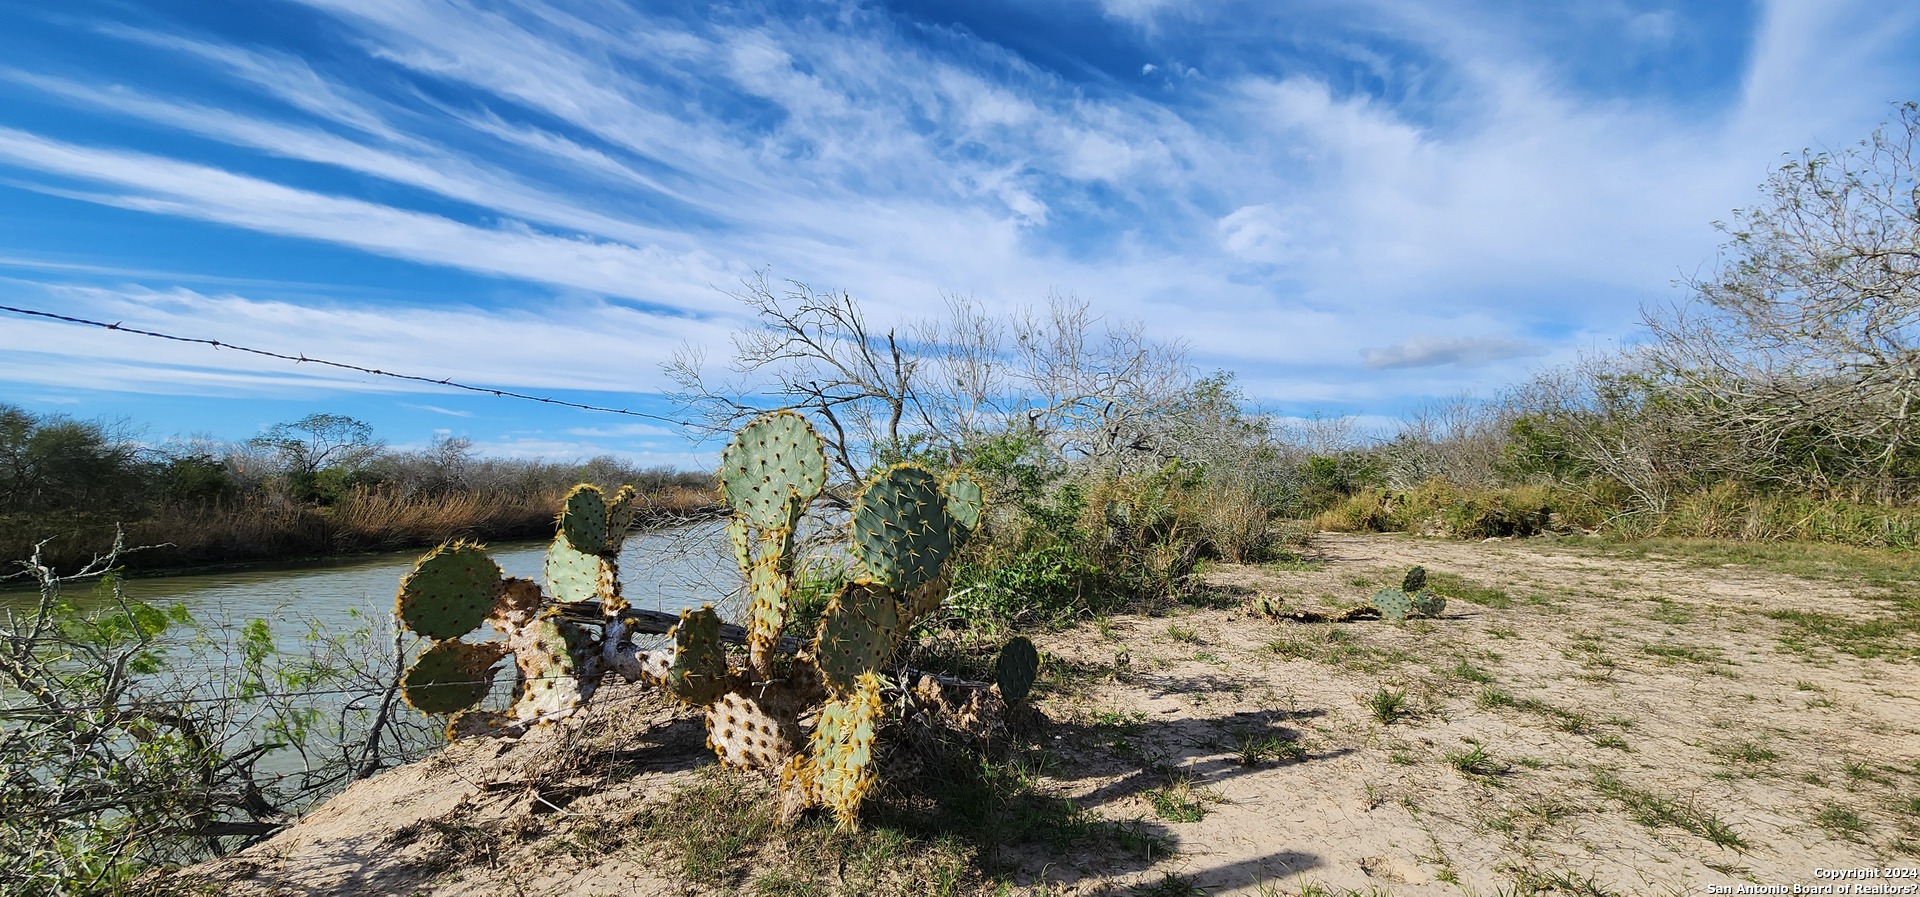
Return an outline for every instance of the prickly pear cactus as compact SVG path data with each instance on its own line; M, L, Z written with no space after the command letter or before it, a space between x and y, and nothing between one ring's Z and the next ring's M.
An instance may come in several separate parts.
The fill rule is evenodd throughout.
M1405 621L1412 604L1407 594L1399 589L1383 588L1374 594L1372 602L1384 619L1396 622Z
M1412 612L1420 616L1432 618L1438 617L1444 612L1446 605L1446 599L1431 590L1422 590L1416 594L1410 596L1410 608Z
M873 780L872 760L876 725L882 713L880 680L873 673L861 675L850 693L823 706L812 740L811 792L833 812L841 828L857 828L859 807Z
M895 465L866 483L852 502L847 539L855 564L850 580L833 596L811 638L782 646L797 579L798 533L807 508L827 483L823 441L803 417L779 410L749 422L722 453L720 488L732 511L725 533L752 599L740 633L726 628L711 606L685 611L668 630L671 648L641 651L632 635L661 630L620 596L617 554L640 506L630 486L608 498L594 486L578 486L565 496L545 562L546 586L506 577L478 545L450 542L426 556L402 582L396 610L407 628L435 641L405 675L408 702L427 712L450 714L449 738L517 730L532 722L561 718L589 699L606 671L659 687L685 704L704 709L709 745L723 764L740 768L783 768L783 821L814 805L828 807L844 827L857 824L860 803L873 782L875 737L885 710L883 672L916 620L938 606L947 593L946 566L959 546L982 525L985 502L980 484L963 471L942 478L915 465ZM997 665L998 693L1011 702L1026 698L1038 670L1038 655L1024 638L1008 643ZM480 710L498 662L511 656L519 674L512 702L505 710ZM722 637L747 644L746 665L732 665ZM464 640L485 627L499 634L498 640ZM776 651L794 652L791 662L775 666Z
M786 623L793 586L796 535L806 507L823 489L826 481L824 444L810 424L798 414L783 410L760 416L741 429L723 452L719 476L723 493L733 512L726 531L737 563L750 588L752 599L748 622L749 674L762 681L771 676L773 650Z
M868 483L854 502L851 517L852 549L863 567L863 579L892 591L905 592L934 579L957 544L955 525L947 510L946 494L932 474L917 466L902 464L888 469Z
M506 646L499 643L473 644L456 640L440 641L423 653L407 671L402 681L403 694L410 707L431 714L451 714L473 707L484 699L492 684L494 666L507 655Z
M634 493L622 488L611 507L596 487L582 484L565 496L546 560L547 591L534 582L506 577L480 545L458 541L441 545L423 557L402 580L396 599L396 614L406 628L433 641L403 676L402 691L410 705L426 713L451 714L475 708L488 696L496 664L511 654L517 671L513 698L501 718L522 723L561 718L580 706L597 686L603 665L594 658L595 637L584 624L559 618L558 607L598 601L600 613L614 615L627 610L618 590L617 552L632 520ZM499 728L500 718L476 716L449 731ZM500 635L499 641L462 641L485 627Z
M1039 657L1032 643L1023 636L1015 636L1006 643L996 660L996 681L1003 700L1009 704L1017 704L1025 699L1036 679L1039 666Z
M670 668L664 683L665 690L684 703L702 707L712 703L733 687L720 634L721 620L709 604L698 610L682 611L679 622L669 633L675 644Z
M823 616L816 644L815 661L828 687L836 693L844 693L854 688L858 677L876 669L890 656L902 629L898 605L890 593L868 584L850 583L830 602Z
M766 531L785 526L788 516L784 506L791 494L809 498L820 493L826 482L824 450L817 434L805 419L794 412L782 410L760 416L743 428L722 453L720 475L722 489L730 506L752 526Z
M1413 595L1426 589L1427 573L1423 566L1416 565L1410 569L1403 579L1403 583L1400 587L1401 591L1409 595Z

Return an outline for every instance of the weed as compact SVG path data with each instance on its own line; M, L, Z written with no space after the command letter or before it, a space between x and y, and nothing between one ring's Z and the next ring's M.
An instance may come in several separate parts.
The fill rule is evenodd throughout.
M1490 686L1482 689L1477 699L1479 706L1490 709L1498 707L1508 707L1513 706L1518 702L1512 695L1500 689Z
M1167 785L1147 791L1146 795L1158 817L1172 822L1187 823L1200 821L1207 814L1206 803L1218 802L1221 798L1218 793L1208 789L1196 787L1193 779L1185 776L1179 776Z
M1474 666L1467 659L1461 659L1451 672L1453 676L1464 681L1480 684L1485 684L1493 681L1492 675Z
M1613 734L1601 734L1593 737L1593 742L1596 746L1633 753L1633 749L1624 738Z
M1844 761L1843 770L1853 785L1863 782L1867 782L1883 785L1890 785L1892 781L1875 770L1865 762L1856 760Z
M1195 885L1191 879L1185 876L1170 872L1164 874L1160 880L1150 885L1141 885L1130 889L1129 893L1138 897L1204 897L1207 892Z
M1237 758L1242 765L1257 766L1289 760L1297 760L1306 757L1306 749L1293 739L1271 734L1245 734L1240 737L1236 746Z
M1176 641L1191 644L1200 644L1201 640L1196 630L1177 624L1170 624L1167 630L1168 636Z
M1708 752L1726 762L1733 762L1753 764L1770 763L1778 759L1778 754L1758 743L1748 741L1707 747Z
M1510 608L1514 603L1513 599L1503 590L1467 580L1454 574L1429 571L1426 586L1441 595L1481 606L1498 609Z
M1743 837L1715 814L1699 808L1691 801L1682 802L1629 786L1604 769L1594 769L1593 784L1602 794L1620 803L1637 822L1650 829L1668 826L1692 833L1722 847L1744 849L1747 845Z
M1815 818L1815 823L1834 836L1850 840L1857 840L1866 830L1866 824L1854 810L1837 806L1829 806L1818 813Z
M1467 776L1488 781L1509 771L1509 767L1495 759L1491 754L1486 751L1484 745L1475 743L1471 751L1448 753L1445 758L1450 765Z
M1404 690L1393 690L1382 688L1371 695L1367 701L1370 712L1376 720L1383 724L1391 724L1407 713L1407 696Z

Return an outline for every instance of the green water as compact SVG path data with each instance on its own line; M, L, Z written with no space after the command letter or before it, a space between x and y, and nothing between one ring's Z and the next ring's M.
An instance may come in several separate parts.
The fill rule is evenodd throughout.
M312 625L331 631L350 631L391 616L398 583L424 551L411 550L288 566L260 565L211 573L133 578L124 583L124 593L131 599L158 606L183 605L195 621L205 624L261 618L267 620L283 646L304 636ZM739 586L739 576L720 525L711 523L635 535L629 539L620 557L623 595L637 607L674 610L709 602L719 605ZM489 551L507 575L540 580L547 542L490 544ZM14 580L0 594L0 609L29 610L38 594ZM68 585L62 594L83 608L104 601L91 582Z

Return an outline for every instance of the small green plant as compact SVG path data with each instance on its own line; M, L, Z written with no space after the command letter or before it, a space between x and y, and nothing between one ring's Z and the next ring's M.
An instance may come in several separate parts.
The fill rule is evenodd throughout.
M1734 743L1708 747L1709 752L1723 761L1752 764L1770 763L1778 759L1777 753L1756 742L1743 741Z
M1849 840L1856 840L1868 830L1866 824L1854 809L1837 806L1829 806L1818 813L1815 818L1816 823L1831 834Z
M1157 816L1170 822L1187 823L1200 821L1207 813L1206 804L1220 800L1219 794L1208 789L1197 787L1193 779L1185 776L1178 776L1166 785L1147 791L1146 795Z
M1201 638L1193 628L1176 624L1170 624L1167 630L1168 636L1175 641L1190 644L1201 644Z
M1273 734L1245 734L1238 739L1235 748L1238 761L1244 766L1257 766L1305 758L1306 750L1298 741Z
M1482 744L1474 743L1470 751L1448 753L1445 757L1447 763L1460 772L1470 777L1483 780L1490 780L1509 771L1508 766L1493 757Z
M1491 674L1475 666L1469 660L1461 659L1455 667L1450 671L1452 676L1467 682L1482 684L1492 683L1493 679Z
M1382 724L1391 724L1408 713L1407 702L1407 693L1403 690L1382 688L1373 693L1367 700L1367 705L1374 718Z

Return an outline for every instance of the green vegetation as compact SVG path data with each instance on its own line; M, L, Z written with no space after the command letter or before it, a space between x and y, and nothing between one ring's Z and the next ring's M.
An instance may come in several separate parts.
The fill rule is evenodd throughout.
M0 403L0 558L26 558L43 540L42 558L58 569L77 569L113 542L117 528L124 530L128 544L159 546L123 558L124 567L135 570L431 545L455 537L498 539L544 537L551 526L553 506L571 485L585 480L611 489L631 483L647 498L647 516L669 518L713 509L710 475L634 469L608 457L570 465L478 458L464 438L440 437L426 451L398 452L383 448L366 424L341 415L317 414L273 427L240 445L194 440L147 446L129 425L37 414Z
M134 877L151 865L185 861L249 844L278 830L312 802L385 767L417 758L440 744L438 728L395 716L391 699L400 658L382 653L392 638L375 622L357 631L313 630L300 653L280 654L266 622L257 619L238 625L193 621L181 607L156 607L131 598L124 589L117 546L90 566L63 575L36 559L27 571L40 593L40 602L0 620L0 850L0 893L132 894ZM212 671L175 649L230 647L232 664ZM341 700L340 695L366 696L364 703Z

